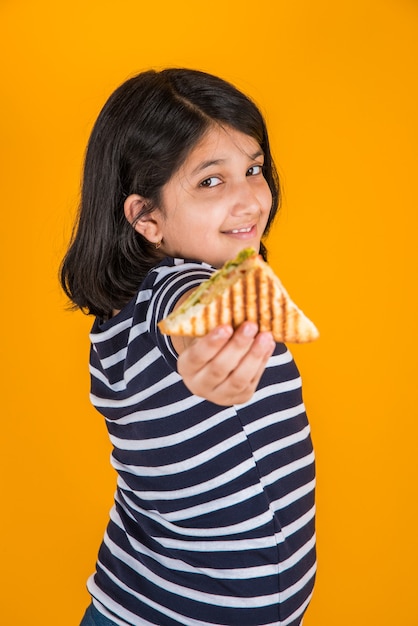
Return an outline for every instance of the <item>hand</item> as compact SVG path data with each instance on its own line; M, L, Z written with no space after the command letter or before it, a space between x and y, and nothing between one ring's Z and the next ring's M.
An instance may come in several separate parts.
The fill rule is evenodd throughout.
M258 333L258 326L251 322L245 322L234 332L231 326L219 326L204 337L195 340L182 351L178 359L178 371L187 386L192 393L217 404L226 406L243 403L249 400L256 389L267 363L275 348L275 343L270 332Z

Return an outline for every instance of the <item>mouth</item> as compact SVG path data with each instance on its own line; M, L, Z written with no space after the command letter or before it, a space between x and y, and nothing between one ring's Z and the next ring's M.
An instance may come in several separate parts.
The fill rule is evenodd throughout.
M243 233L250 232L252 228L253 227L247 227L249 228L235 229L231 230L232 234Z
M250 234L255 233L256 228L255 225L250 225L252 226L247 226L239 228L235 228L227 231L224 231L223 230L224 234L231 235L246 235Z

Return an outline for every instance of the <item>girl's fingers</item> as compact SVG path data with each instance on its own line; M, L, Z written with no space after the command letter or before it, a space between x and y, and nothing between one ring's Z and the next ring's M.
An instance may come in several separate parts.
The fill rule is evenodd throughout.
M177 365L179 373L183 376L194 375L205 367L222 349L230 339L233 334L233 330L231 326L219 326L212 331L207 335L195 341L183 352L179 355Z
M220 404L229 404L243 402L251 396L255 389L266 364L274 349L275 343L270 333L258 333L257 324L246 322L231 336L233 330L228 327L220 327L204 338L198 341L180 356L178 362L178 369L186 384L192 392Z
M178 361L178 371L184 377L188 375L205 376L206 383L209 387L213 387L220 383L237 365L250 347L257 332L257 325L253 323L244 323L235 333L231 326L220 326L204 337L192 344L189 349L180 355Z
M217 397L220 404L236 404L248 401L252 396L258 385L260 379L265 369L267 363L275 348L275 343L270 333L261 333L255 339L250 349L238 364L220 384L215 388L213 392ZM221 399L230 399L226 402L222 402Z

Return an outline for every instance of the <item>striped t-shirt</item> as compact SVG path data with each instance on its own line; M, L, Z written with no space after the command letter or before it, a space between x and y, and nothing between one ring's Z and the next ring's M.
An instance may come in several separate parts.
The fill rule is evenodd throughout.
M136 296L116 317L103 323L96 319L91 335L91 401L104 416L113 446L112 463L118 475L115 502L98 558L96 571L87 584L97 609L119 625L197 626L222 625L226 626L299 625L311 597L316 570L314 515L314 455L302 397L300 376L288 349L279 343L252 398L244 404L223 407L191 394L176 371L176 355L170 340L159 332L156 323L169 313L180 296L209 277L214 270L207 264L167 258L147 275Z

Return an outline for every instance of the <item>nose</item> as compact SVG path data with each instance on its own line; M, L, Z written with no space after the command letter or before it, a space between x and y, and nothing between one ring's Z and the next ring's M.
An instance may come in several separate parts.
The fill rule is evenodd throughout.
M244 214L253 215L259 212L262 207L261 202L258 195L249 181L247 177L245 180L236 184L233 191L233 200L231 204L231 213L234 215L240 215Z

